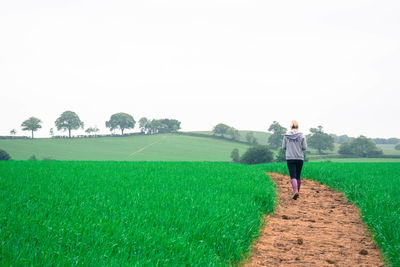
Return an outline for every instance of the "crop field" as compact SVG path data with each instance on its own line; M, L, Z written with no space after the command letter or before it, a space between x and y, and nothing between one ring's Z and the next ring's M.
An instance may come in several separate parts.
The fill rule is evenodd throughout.
M382 250L386 257L386 261L393 266L400 266L400 190L399 186L400 182L400 163L320 163L314 162L305 164L302 176L318 181L344 193L349 201L353 202L360 208L363 219L373 233L378 245ZM264 170L288 174L286 164L276 164L265 164L258 166Z
M48 158L58 160L83 160L118 161L231 161L230 155L233 149L237 148L243 153L249 146L245 144L236 143L224 140L219 140L203 137L198 137L169 134L159 134L155 135L120 137L84 138L62 139L39 138L37 139L16 139L0 140L0 148L8 152L14 160L27 160L33 155L40 159Z
M272 211L276 197L273 182L258 168L238 164L215 162L133 162L39 161L10 161L0 163L0 263L4 266L25 266L34 265L69 266L74 265L95 266L185 266L189 265L204 266L225 266L237 263L247 255L251 243L258 235L263 215Z

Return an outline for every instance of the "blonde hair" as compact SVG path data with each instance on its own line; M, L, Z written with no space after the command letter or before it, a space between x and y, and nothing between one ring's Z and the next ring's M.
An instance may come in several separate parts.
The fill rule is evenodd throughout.
M298 129L299 127L298 122L296 120L292 120L291 124L290 125L291 129Z

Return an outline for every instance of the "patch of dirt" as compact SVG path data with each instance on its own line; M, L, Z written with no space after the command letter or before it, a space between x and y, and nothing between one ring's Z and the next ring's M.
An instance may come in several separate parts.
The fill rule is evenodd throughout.
M293 193L290 182L290 177L274 173L268 173L278 186L279 203L274 214L267 219L267 223L258 241L254 244L253 253L245 266L379 266L384 266L380 250L375 244L361 219L359 210L347 201L342 194L316 182L303 179L298 200L292 200Z

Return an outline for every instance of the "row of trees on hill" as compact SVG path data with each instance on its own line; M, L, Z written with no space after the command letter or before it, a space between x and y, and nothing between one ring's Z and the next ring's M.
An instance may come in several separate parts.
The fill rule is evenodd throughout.
M173 119L166 119L150 120L144 117L139 120L140 128L142 133L151 134L177 132L180 128L180 121ZM80 128L84 129L84 124L76 113L72 111L65 111L59 116L55 122L55 125L58 131L68 131L69 139L71 136L71 132ZM136 122L132 116L126 113L121 112L111 115L109 120L105 122L106 127L110 129L110 131L116 130L120 130L122 136L125 130L135 128ZM34 137L34 132L41 128L42 121L35 117L31 117L24 121L21 125L23 131L30 131L33 139ZM89 134L100 132L97 127L90 127L84 131ZM54 136L54 131L52 127L50 130L50 135ZM9 132L14 135L16 134L16 130L14 129Z
M224 137L229 136L231 140L239 140L241 136L240 131L235 128L225 124L221 123L220 123L215 126L212 130L213 135ZM247 142L253 145L257 145L258 143L256 137L255 137L253 132L249 131L251 132L247 132L245 138Z
M214 135L220 135L221 137L225 137L225 135L226 135L230 136L232 140L238 140L240 136L240 135L239 131L235 128L222 123L220 123L215 126L214 127L212 131Z
M383 151L377 147L375 142L373 140L363 136L356 138L351 138L346 135L338 136L325 133L322 126L318 126L317 128L310 128L310 134L306 136L307 140L308 146L317 150L319 155L329 151L333 151L335 141L341 144L338 150L339 154L351 156L368 157L378 157L383 155ZM273 133L268 140L269 147L272 149L277 149L281 147L283 138L287 130L287 129L281 126L278 122L274 121L267 130Z
M341 144L338 153L346 156L367 157L382 157L383 151L377 147L375 142L371 139L361 136L357 138L351 138L346 135L338 136L325 133L322 126L318 126L317 128L310 128L310 134L306 136L307 140L308 146L317 150L319 154L334 150L334 145L335 141ZM269 126L268 130L271 134L268 139L268 146L255 146L250 148L240 157L238 149L234 149L231 154L232 161L249 164L265 163L273 161L273 153L268 149L278 150L275 160L279 162L285 161L285 151L281 148L284 135L287 131L286 127L281 126L276 120ZM224 137L223 133L228 135L233 128L223 124L219 124L213 129L214 134L219 134ZM400 143L395 148L400 150Z
M306 136L307 140L308 146L317 150L320 155L325 151L334 149L334 138L328 134L325 133L322 126L318 126L317 128L310 128L310 134ZM269 126L268 131L272 133L268 139L268 144L271 149L281 149L282 145L283 138L288 129L282 126L276 121L275 121Z
M159 120L154 119L150 120L144 117L139 120L139 127L142 133L148 134L165 133L177 132L180 128L181 122L175 119L157 119Z

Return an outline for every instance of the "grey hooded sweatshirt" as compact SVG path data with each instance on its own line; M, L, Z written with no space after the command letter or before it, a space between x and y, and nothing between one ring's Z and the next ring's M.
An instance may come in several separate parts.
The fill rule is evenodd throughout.
M286 159L289 160L304 160L304 156L303 151L307 149L307 144L305 136L300 132L292 130L285 134L282 144L282 148L286 150Z

